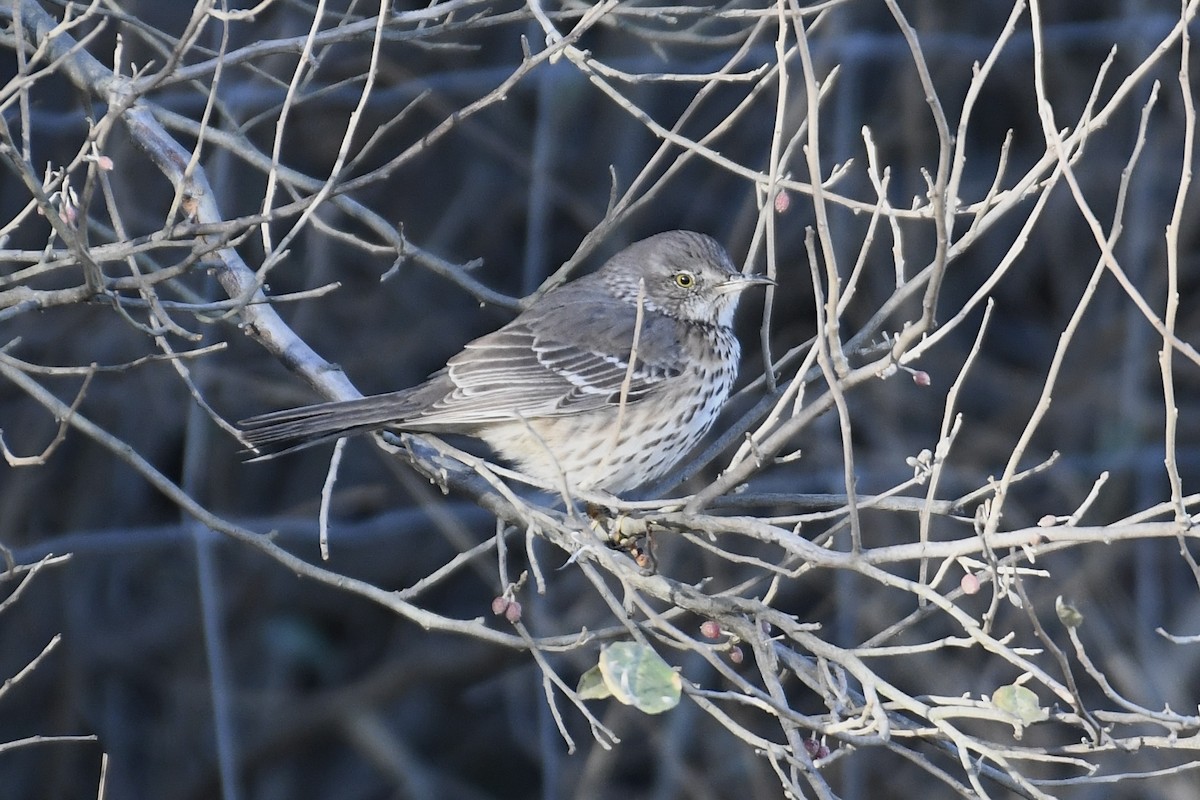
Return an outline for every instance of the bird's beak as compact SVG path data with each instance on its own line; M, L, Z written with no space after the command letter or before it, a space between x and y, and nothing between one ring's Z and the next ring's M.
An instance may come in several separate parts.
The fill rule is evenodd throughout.
M730 276L718 286L719 293L729 293L740 292L748 288L758 285L776 285L776 281L769 277L764 275L738 273Z

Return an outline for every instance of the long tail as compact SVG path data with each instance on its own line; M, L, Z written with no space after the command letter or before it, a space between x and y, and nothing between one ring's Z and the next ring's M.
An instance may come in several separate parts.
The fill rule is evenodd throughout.
M257 454L256 458L269 458L326 441L379 429L390 424L398 424L414 411L411 392L404 391L365 397L353 400L330 402L277 411L251 417L238 422L245 439Z

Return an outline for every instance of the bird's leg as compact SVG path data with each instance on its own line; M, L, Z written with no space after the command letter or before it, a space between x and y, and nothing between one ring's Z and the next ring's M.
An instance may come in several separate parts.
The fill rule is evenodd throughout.
M656 572L657 565L653 550L650 526L646 521L623 512L614 513L611 509L587 501L585 510L594 530L614 549L621 550L630 556L640 568L648 573Z

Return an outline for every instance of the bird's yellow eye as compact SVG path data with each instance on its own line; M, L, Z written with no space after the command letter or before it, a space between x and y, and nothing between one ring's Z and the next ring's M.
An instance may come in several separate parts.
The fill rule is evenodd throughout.
M696 282L695 274L687 271L679 271L674 276L674 281L678 287L685 289L689 289L694 287Z

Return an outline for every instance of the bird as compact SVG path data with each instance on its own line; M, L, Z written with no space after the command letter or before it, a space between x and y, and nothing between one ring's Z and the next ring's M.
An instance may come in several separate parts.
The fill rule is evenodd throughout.
M423 383L404 390L277 411L241 420L242 437L260 457L271 457L325 441L380 430L441 434L463 434L483 441L505 461L544 486L603 491L617 496L665 476L711 429L731 391L739 366L740 346L732 325L742 291L755 285L775 284L769 277L740 273L721 244L706 234L675 229L638 241L616 253L596 271L547 290L508 324L469 343Z

